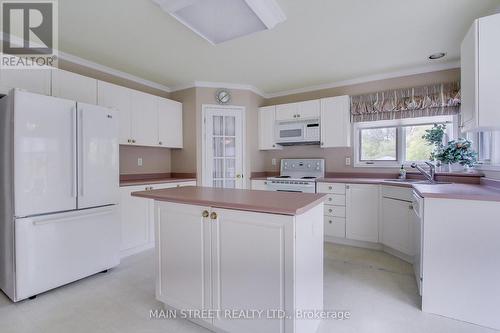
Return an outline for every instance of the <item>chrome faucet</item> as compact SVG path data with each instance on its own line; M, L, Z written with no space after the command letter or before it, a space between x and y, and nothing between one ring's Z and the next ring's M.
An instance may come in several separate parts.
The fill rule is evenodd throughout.
M432 183L435 183L435 172L436 168L435 165L429 162L425 162L429 167L430 169L428 173L425 169L424 169L415 163L412 163L411 166L412 168L416 168L420 173L424 175L424 177Z

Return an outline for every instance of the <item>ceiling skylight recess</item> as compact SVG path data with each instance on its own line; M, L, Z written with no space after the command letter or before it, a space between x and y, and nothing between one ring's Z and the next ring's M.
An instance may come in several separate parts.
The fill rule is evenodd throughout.
M286 20L286 16L275 0L151 0L159 5L162 9L212 44L217 44L231 40L257 32L272 29L278 24Z

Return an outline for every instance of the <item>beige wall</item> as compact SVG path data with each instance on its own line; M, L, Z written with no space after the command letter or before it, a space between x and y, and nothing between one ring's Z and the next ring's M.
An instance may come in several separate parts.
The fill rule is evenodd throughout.
M196 104L196 88L188 89L171 93L170 99L171 98L182 103L183 105L183 149L178 149L172 150L172 161L171 168L172 172L178 172L197 173L197 157L196 153L197 145L197 120L198 118Z
M286 96L269 99L265 101L265 105L273 105L343 95L352 95L361 94L399 88L412 87L428 84L459 80L460 74L460 69L449 70L377 81L354 85L323 90ZM323 149L316 146L298 146L294 147L286 147L282 150L278 151L269 151L263 152L264 160L264 169L261 171L279 171L279 159L284 158L322 158L326 159L326 167L328 172L378 172L391 170L392 169L372 168L357 168L345 165L345 157L351 157L351 164L353 161L353 148L335 148ZM275 167L271 163L273 158L277 158L278 162Z
M120 146L120 174L134 174L157 173L171 173L171 150L166 148L148 147L126 146ZM138 158L143 158L143 167L138 166Z
M339 87L328 89L290 95L268 99L265 101L265 105L274 105L308 100L345 95L356 95L392 89L405 88L420 86L429 84L454 81L460 79L460 69L453 69L441 71L421 74L401 77L382 80L353 85Z
M211 105L216 104L215 97L216 88L192 88L184 90L171 93L170 98L183 103L184 141L184 150L172 151L172 172L196 172L200 181L202 171L202 106L205 104ZM246 144L245 148L246 152L245 164L246 172L246 179L249 179L251 171L258 171L263 170L264 166L263 154L258 149L257 124L258 120L257 115L257 109L264 103L264 99L250 91L244 90L231 90L232 98L230 105L245 107L246 129Z
M162 97L169 98L170 93L138 83L134 81L129 80L119 77L81 65L73 63L60 59L58 62L58 68L96 79L99 80L104 81L133 89L154 95Z

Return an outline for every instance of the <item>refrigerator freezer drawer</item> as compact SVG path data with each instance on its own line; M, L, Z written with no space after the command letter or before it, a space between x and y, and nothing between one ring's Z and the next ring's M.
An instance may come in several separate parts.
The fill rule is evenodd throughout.
M113 267L119 264L120 228L118 211L116 205L94 209L29 218L15 220L16 278L15 297L14 301L18 301L77 280Z

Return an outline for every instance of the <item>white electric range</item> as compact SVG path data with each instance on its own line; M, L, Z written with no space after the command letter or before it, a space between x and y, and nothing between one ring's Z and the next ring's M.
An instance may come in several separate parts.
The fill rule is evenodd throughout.
M269 177L267 182L268 190L274 191L291 192L316 193L316 180L325 176L325 159L282 159L280 167L280 176L274 177Z

